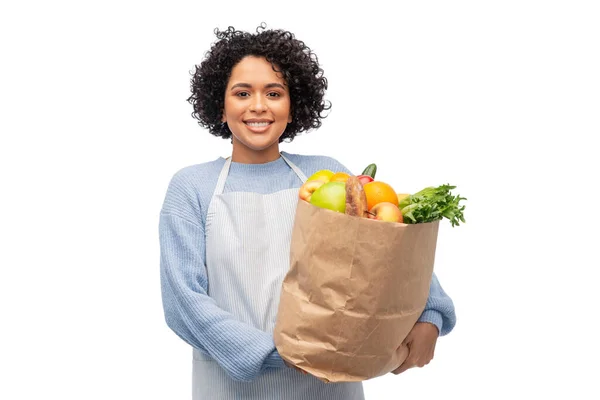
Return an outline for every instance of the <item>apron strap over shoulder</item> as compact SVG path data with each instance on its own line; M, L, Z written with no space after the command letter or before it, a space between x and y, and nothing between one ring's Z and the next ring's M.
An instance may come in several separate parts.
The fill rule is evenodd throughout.
M232 162L231 157L227 157L227 158L218 178L214 193L214 195L219 195L223 193L224 188L227 176L230 168L231 162Z
M293 163L282 154L281 155L282 159L284 160L297 175L301 180L303 183L306 182L307 178L301 170Z

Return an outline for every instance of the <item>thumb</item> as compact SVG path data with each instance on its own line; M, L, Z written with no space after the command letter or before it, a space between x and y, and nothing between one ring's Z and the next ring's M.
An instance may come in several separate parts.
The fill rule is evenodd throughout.
M396 359L398 360L399 364L402 364L408 357L410 353L410 349L407 345L403 343L396 351Z
M411 330L405 338L402 343L402 345L406 346L410 346L410 344L413 340L413 338L414 334L412 330Z
M405 361L409 358L410 350L406 345L402 344L396 351L396 360L398 363L398 367L394 370L391 372L394 374L399 374L410 368L410 365Z

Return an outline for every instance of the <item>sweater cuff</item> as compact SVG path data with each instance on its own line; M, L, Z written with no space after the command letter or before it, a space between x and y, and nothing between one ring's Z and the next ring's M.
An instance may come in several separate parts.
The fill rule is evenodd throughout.
M418 322L426 322L434 324L438 329L438 334L441 335L443 324L443 318L442 314L438 311L434 310L427 310L422 313L422 314L418 320Z
M263 364L263 369L270 368L280 368L285 367L285 364L283 360L279 354L276 349L273 352L268 355Z

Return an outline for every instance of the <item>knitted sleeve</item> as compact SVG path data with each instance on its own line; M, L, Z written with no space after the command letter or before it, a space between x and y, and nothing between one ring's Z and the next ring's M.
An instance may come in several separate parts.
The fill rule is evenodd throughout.
M159 229L160 253L160 271L163 306L166 323L177 335L189 344L212 357L228 374L231 378L240 381L251 381L267 368L285 367L283 361L277 352L271 335L235 319L233 315L219 308L215 302L207 293L208 284L206 267L204 263L205 251L205 236L197 196L186 187L185 180L176 175L170 183L160 216Z
M456 317L454 305L452 300L446 293L441 286L437 277L434 272L431 280L429 296L424 310L418 321L421 322L428 322L436 325L441 337L451 332L456 323Z

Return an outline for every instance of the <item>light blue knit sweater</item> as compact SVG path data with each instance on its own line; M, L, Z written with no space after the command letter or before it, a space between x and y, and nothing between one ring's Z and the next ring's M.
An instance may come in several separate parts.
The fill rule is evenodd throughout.
M205 224L208 207L215 188L218 176L225 162L223 157L213 161L184 168L175 173L169 184L160 214L159 231L161 256L160 267L162 296L166 323L179 337L192 346L213 358L235 380L247 381L254 380L264 369L286 367L275 348L272 335L240 322L219 307L207 294L207 274L205 266ZM243 191L267 194L286 189L299 187L303 183L280 157L277 161L261 164L248 164L232 163L223 192ZM434 274L426 307L419 320L434 323L442 336L453 330L456 320L453 303L443 290ZM307 177L322 169L351 172L345 167L330 157L297 155L282 153L301 169Z

